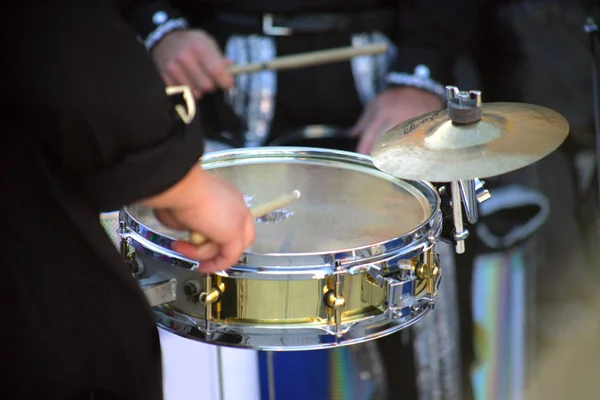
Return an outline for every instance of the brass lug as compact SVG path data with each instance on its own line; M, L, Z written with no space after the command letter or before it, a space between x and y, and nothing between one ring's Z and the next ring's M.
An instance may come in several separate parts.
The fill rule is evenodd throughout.
M340 274L341 268L338 264L336 268L338 273L335 274L335 277L330 277L328 280L328 284L325 292L324 299L325 303L333 312L328 314L333 318L336 328L336 334L340 336L340 327L342 320L342 310L345 305L345 300L342 295L341 282L341 276Z
M220 295L220 291L217 289L213 287L210 293L206 293L206 292L201 293L199 297L199 301L205 306L214 304L215 303L219 300Z
M439 263L435 254L431 249L424 256L425 262L419 261L413 266L413 270L417 278L421 280L421 282L418 286L415 294L419 294L424 288L429 296L435 297L437 294L437 289L436 285L440 275L440 270Z
M211 334L209 324L213 317L213 304L215 307L218 319L221 309L221 305L220 303L221 295L225 290L225 285L222 281L222 277L217 276L215 280L215 286L213 286L213 279L211 275L207 275L204 279L204 285L205 291L198 296L198 300L205 306L205 319L207 334Z
M326 295L326 301L327 305L335 310L342 308L345 304L345 299L341 296L336 296L336 295L333 291L329 291Z

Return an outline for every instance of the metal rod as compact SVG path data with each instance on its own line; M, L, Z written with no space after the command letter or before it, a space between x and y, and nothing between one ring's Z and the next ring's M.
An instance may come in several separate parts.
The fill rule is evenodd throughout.
M221 400L225 400L224 382L223 375L223 367L222 350L221 346L217 346L217 361L218 375L219 395L219 399Z
M275 394L275 388L274 365L274 352L268 350L267 355L267 364L268 382L269 400L274 400L276 399Z
M451 193L452 201L453 217L455 228L455 233L456 245L455 249L457 254L463 254L465 251L465 245L464 240L461 236L465 233L462 215L462 207L460 189L458 180L451 182Z

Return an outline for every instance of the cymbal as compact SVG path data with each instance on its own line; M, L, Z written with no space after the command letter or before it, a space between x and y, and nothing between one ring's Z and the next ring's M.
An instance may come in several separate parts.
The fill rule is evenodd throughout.
M432 112L407 121L393 128L377 140L371 153L373 164L379 169L398 178L412 180L422 180L434 182L447 182L464 179L484 178L504 174L528 166L543 158L558 148L567 137L569 128L567 121L562 115L550 109L535 105L520 103L483 103L482 108L482 117L480 121L466 125L457 125L450 120L447 109Z

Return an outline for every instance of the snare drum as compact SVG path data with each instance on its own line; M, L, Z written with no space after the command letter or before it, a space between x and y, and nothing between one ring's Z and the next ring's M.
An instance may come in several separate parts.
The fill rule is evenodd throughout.
M214 275L204 275L195 270L199 264L171 250L173 240L186 238L187 234L169 230L158 223L151 210L140 205L126 206L120 214L124 255L154 309L161 327L188 338L221 345L262 350L305 350L326 348L363 342L406 328L425 316L433 308L441 275L439 260L433 248L440 235L442 219L439 196L428 182L400 180L377 170L366 156L348 152L313 148L266 147L215 152L203 157L202 164L205 169L232 182L245 194L249 206L260 203L298 188L302 194L300 198L279 211L278 218L256 222L256 241L232 268Z

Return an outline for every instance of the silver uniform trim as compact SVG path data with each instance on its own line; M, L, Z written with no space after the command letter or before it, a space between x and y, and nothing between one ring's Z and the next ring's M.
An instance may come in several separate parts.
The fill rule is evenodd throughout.
M365 107L378 94L387 88L387 82L385 77L392 63L396 57L397 49L385 34L378 32L364 33L353 34L351 38L351 42L353 46L358 47L371 44L384 43L388 45L388 51L382 54L354 57L350 62L351 67L358 95L361 102Z
M169 33L175 30L180 29L188 29L189 25L188 21L184 18L178 18L176 19L170 19L159 25L145 38L144 43L147 50L150 51L154 45Z
M245 117L247 112L246 107L246 94L249 89L249 81L251 74L241 74L234 77L234 87L227 92L226 97L227 101L231 106L236 114L245 121ZM231 36L227 42L225 48L225 53L228 59L233 60L235 64L248 64L248 53L246 50L246 36Z
M269 134L275 107L275 98L277 91L277 76L275 71L266 70L250 74L241 74L235 77L234 89L230 90L227 96L227 100L236 114L245 122L247 129L244 140L244 147L257 147L265 144ZM276 55L276 48L273 38L259 35L234 35L229 38L225 47L225 54L236 64L257 63L271 61Z
M413 326L414 349L417 383L417 390L419 394L419 400L460 400L462 393L460 350L459 340L460 336L458 320L458 306L455 270L454 251L450 244L439 242L436 246L436 250L439 254L444 276L441 281L435 310Z
M434 94L441 98L446 103L446 90L444 86L429 77L429 68L423 65L418 65L415 69L413 74L394 72L387 73L386 79L388 83L398 85L412 87L424 90Z

